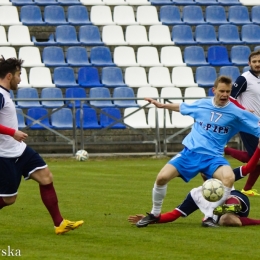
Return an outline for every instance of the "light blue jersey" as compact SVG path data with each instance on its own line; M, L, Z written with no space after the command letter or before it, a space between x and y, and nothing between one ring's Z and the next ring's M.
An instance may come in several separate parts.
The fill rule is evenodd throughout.
M260 138L260 129L259 118L253 114L245 110L239 108L229 101L224 107L219 107L214 104L214 98L211 99L201 99L190 104L184 103L186 102L180 104L180 110L181 114L193 117L195 121L191 131L185 138L182 143L190 150L197 153L205 154L222 157L224 152L224 147L229 140L236 134L239 132L247 132Z

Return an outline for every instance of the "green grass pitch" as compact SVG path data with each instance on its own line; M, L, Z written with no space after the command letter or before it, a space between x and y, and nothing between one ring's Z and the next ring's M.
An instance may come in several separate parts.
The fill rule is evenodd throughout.
M0 212L0 238L0 259L5 259L3 252L8 249L19 250L22 259L41 259L56 260L60 259L77 260L115 260L119 259L128 260L166 260L173 259L177 260L236 259L260 259L259 235L260 226L255 226L236 228L201 228L201 222L203 215L198 211L187 218L181 218L174 222L165 224L153 225L139 229L127 222L128 215L147 212L151 210L151 193L156 175L169 158L156 159L145 157L147 158L108 158L90 159L85 162L79 162L72 159L45 159L54 175L54 182L59 200L60 209L64 217L73 220L85 220L84 225L78 229L59 236L55 235L51 219L40 199L38 184L33 181L22 181L19 191L17 202L12 206L3 208ZM199 186L202 182L201 178L198 176L189 183L185 183L179 178L171 181L168 186L168 191L163 206L163 212L171 210L180 204L191 188ZM251 210L250 217L260 219L260 197L252 197L251 202ZM241 180L236 183L236 189L241 189L246 180ZM236 161L228 158L234 167L241 165ZM258 180L256 188L260 185Z

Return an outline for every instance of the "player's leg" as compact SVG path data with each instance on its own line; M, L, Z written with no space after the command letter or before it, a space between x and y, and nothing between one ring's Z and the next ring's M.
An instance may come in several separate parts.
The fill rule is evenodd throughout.
M219 222L218 222L220 226L224 226L237 227L242 226L242 224L239 217L235 214L231 213L225 213L227 214L222 215L219 220Z

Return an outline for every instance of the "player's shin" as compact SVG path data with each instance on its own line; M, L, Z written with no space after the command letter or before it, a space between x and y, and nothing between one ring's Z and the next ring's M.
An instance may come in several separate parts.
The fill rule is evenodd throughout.
M155 216L159 216L161 212L161 209L164 197L165 197L167 189L167 184L160 186L155 183L154 186L152 194L153 203L153 207L151 213Z

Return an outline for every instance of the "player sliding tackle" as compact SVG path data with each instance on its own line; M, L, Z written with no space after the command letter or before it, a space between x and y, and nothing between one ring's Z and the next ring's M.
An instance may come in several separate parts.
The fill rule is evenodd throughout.
M214 97L210 99L201 99L191 104L183 103L179 104L175 103L169 104L164 104L150 98L145 98L145 100L153 104L158 108L163 108L179 112L184 115L188 115L196 119L190 132L183 141L184 149L170 160L161 170L157 176L152 193L153 206L151 212L145 217L136 223L136 227L144 227L151 223L156 222L159 218L164 198L166 194L167 184L170 180L180 176L186 182L191 181L200 171L205 175L207 179L214 178L221 180L224 185L224 194L221 200L218 201L216 205L210 207L205 217L204 224L210 226L214 225L212 218L214 208L219 205L223 204L230 194L234 181L234 174L228 162L223 156L224 147L231 137L241 131L250 133L260 138L259 118L247 111L241 109L229 101L232 82L230 78L225 76L221 76L216 79L213 89Z

